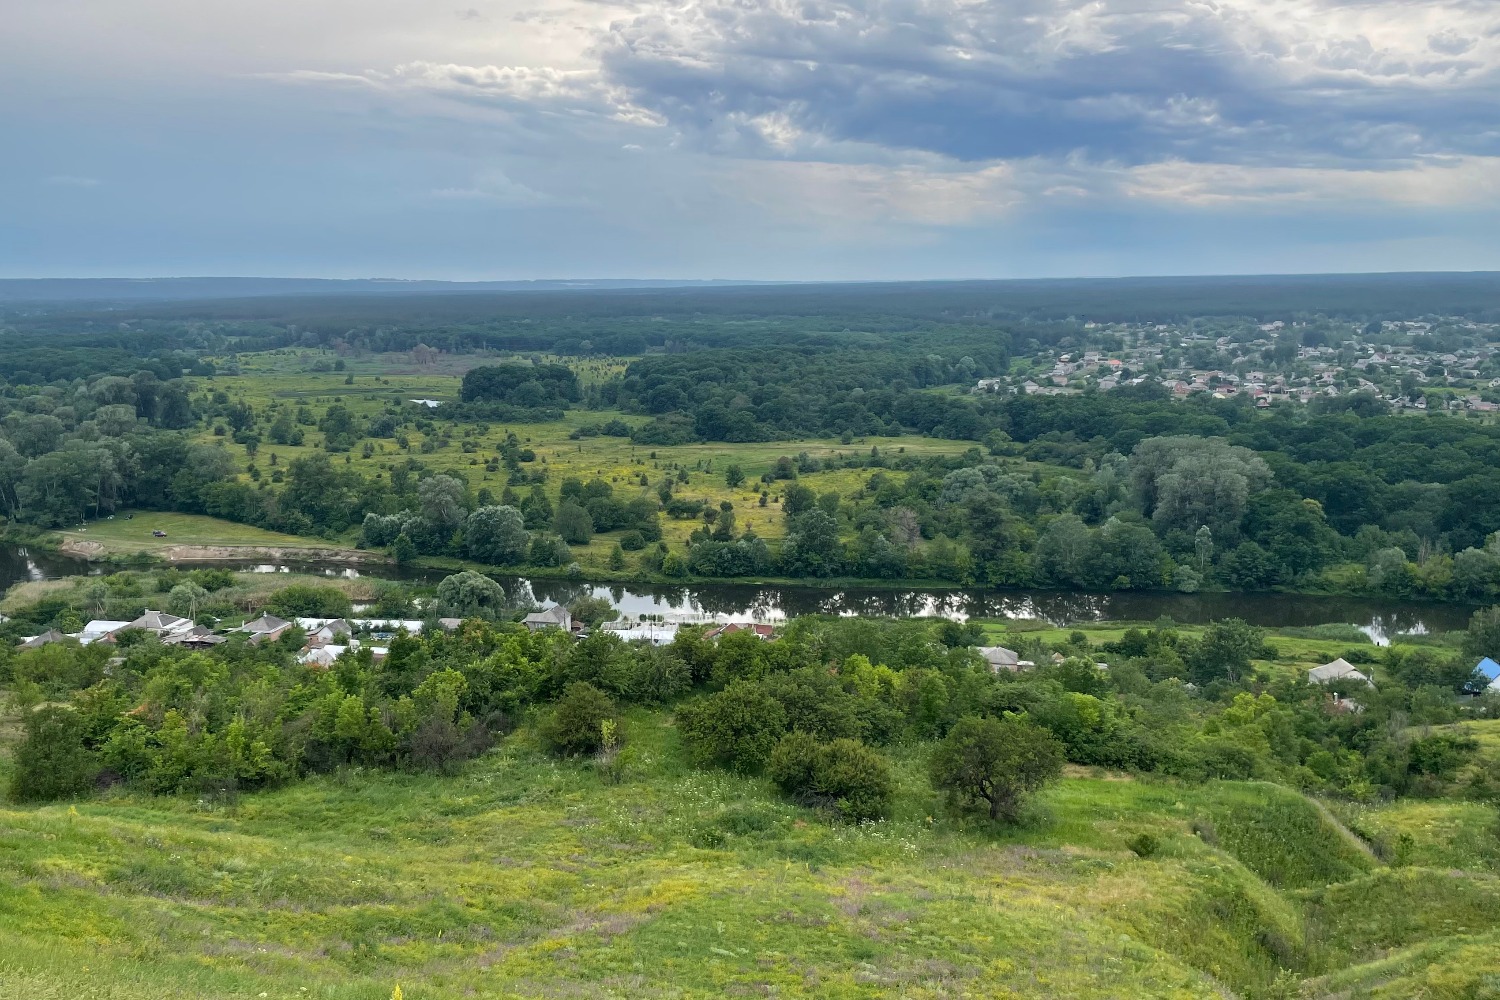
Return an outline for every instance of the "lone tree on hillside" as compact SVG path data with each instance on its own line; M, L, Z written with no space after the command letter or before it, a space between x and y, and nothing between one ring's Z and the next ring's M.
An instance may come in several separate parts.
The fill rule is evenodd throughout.
M929 764L933 785L948 792L952 800L962 808L984 808L991 819L1015 821L1027 797L1059 777L1065 759L1062 744L1047 730L1015 716L998 719L968 716L960 720L939 744Z

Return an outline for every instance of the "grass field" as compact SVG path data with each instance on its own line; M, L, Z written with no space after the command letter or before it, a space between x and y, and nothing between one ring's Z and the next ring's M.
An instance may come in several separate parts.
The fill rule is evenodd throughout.
M668 716L636 711L625 722L632 761L623 784L603 785L588 766L555 762L539 754L525 730L453 779L352 772L228 803L128 797L0 811L0 976L8 995L30 997L313 997L385 1000L399 983L405 997L992 997L1147 998L1268 997L1279 976L1365 976L1348 963L1385 960L1385 947L1444 947L1470 978L1498 963L1462 943L1500 900L1489 877L1423 881L1422 907L1402 925L1370 924L1369 906L1401 890L1296 793L1264 784L1183 785L1076 777L1045 794L1022 826L998 830L951 820L926 784L918 756L899 750L896 815L885 823L838 828L776 798L764 782L686 769ZM1144 831L1158 836L1160 850L1141 858L1126 843Z
M335 575L271 572L265 573L235 572L232 586L216 593L220 599L247 611L260 609L274 591L293 585L312 585L338 588L356 602L372 600L376 595L381 582L370 577L352 578ZM0 612L10 613L47 597L66 597L79 606L87 603L86 590L98 577L73 576L59 579L23 582L11 586L0 600ZM149 572L137 576L143 590L138 597L125 600L144 601L145 605L159 607L167 598L151 590L153 582ZM193 567L188 564L179 568L189 570Z
M113 518L89 522L84 529L59 532L66 539L103 544L109 552L129 553L139 551L154 552L178 545L330 548L353 547L346 543L284 534L206 516L180 513L141 511L122 511ZM166 531L166 537L158 538L151 533L155 530Z

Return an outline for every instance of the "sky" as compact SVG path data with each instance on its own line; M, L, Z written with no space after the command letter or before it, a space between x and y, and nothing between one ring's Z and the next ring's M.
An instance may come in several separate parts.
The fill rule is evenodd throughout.
M0 277L222 275L495 279L605 277L815 280L1500 269L1500 0L274 0L6 0L0 48Z

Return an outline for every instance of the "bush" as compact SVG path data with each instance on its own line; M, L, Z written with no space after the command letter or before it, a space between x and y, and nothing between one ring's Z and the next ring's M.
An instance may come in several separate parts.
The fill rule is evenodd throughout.
M25 737L16 749L10 791L11 797L18 801L45 801L78 795L91 790L99 770L96 758L84 745L86 722L79 713L68 707L50 706L28 712L25 721Z
M619 547L624 551L640 551L646 547L647 541L640 530L630 530L623 533L619 540Z
M545 744L554 752L563 756L578 756L598 753L604 745L604 722L614 720L616 712L613 701L602 691L587 682L576 682L570 685L540 728L540 734Z
M852 821L874 820L886 815L893 790L891 768L885 757L856 740L838 739L824 745L806 733L794 732L783 737L771 754L766 773L782 791L804 804L831 809L841 818Z
M742 773L754 773L760 770L786 730L786 716L783 707L757 684L737 680L723 691L683 705L677 712L678 727L690 759L699 766L720 766Z
M304 617L344 618L352 615L352 604L349 597L337 587L298 584L286 587L271 594L265 608L272 614L285 619Z
M1149 858L1155 856L1160 850L1160 841L1157 836L1149 832L1142 832L1128 839L1127 845L1136 855L1142 858Z

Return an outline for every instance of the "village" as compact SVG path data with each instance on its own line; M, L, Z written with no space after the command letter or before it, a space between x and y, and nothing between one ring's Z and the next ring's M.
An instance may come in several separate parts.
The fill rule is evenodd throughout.
M1150 384L1161 386L1178 399L1205 393L1221 399L1247 398L1258 408L1363 394L1378 399L1395 410L1439 410L1480 414L1500 411L1500 356L1490 341L1500 335L1500 325L1453 319L1384 323L1358 329L1322 321L1290 324L1279 321L1225 331L1156 324L1084 324L1088 343L1100 343L1100 349L1039 352L1015 359L1009 376L978 379L974 393L1064 395Z

